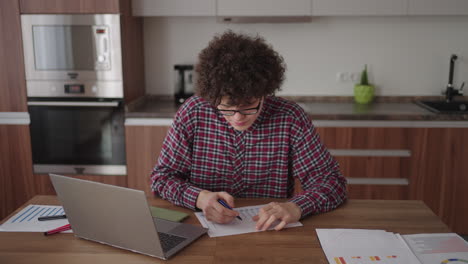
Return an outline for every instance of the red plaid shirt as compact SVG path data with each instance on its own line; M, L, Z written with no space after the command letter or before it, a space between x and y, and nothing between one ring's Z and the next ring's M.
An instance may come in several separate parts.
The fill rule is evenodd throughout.
M298 205L302 211L302 216L324 212L334 209L346 199L346 179L341 175L338 164L325 148L304 110L295 103L274 96L265 98L264 104L260 114L250 128L245 131L238 131L231 127L222 115L204 99L194 96L181 106L165 139L160 156L151 176L153 193L178 205L196 210L196 200L201 190L224 191L236 197L265 197L284 198L291 197L290 201ZM294 189L294 178L299 179L304 191L292 197Z

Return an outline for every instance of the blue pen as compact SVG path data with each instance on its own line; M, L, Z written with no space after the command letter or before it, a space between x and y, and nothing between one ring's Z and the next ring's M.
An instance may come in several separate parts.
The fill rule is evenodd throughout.
M224 200L220 199L216 200L223 206L228 209L233 210ZM240 216L236 216L236 218L239 218L237 219L242 220L242 218Z

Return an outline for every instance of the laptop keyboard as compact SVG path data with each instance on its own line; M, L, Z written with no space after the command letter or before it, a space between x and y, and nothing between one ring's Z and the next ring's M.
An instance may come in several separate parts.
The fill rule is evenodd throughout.
M186 240L186 238L178 236L160 232L158 232L158 233L161 243L162 248L164 252L167 252L185 240Z

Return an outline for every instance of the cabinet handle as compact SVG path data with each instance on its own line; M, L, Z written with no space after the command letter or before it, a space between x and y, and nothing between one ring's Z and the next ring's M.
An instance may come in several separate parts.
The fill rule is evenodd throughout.
M352 156L365 157L363 156L372 157L411 157L411 152L410 150L402 149L390 149L386 150L378 149L329 149L329 152L334 156Z
M27 102L28 106L54 106L73 107L117 107L119 104L119 102L80 102L60 101L36 101L32 102Z

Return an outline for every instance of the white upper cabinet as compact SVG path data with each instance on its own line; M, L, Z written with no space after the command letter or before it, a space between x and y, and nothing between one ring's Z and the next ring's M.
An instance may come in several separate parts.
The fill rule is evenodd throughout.
M407 10L408 0L312 0L312 16L339 16L380 15L407 15ZM419 0L423 2L428 0Z
M234 17L251 16L311 16L311 0L217 0L217 16L232 16Z
M409 0L408 11L409 15L468 15L468 0Z
M132 12L134 16L216 16L216 0L132 0Z
M468 15L468 0L133 0L133 16L208 16L231 17L299 17L322 16L383 16L416 15Z

